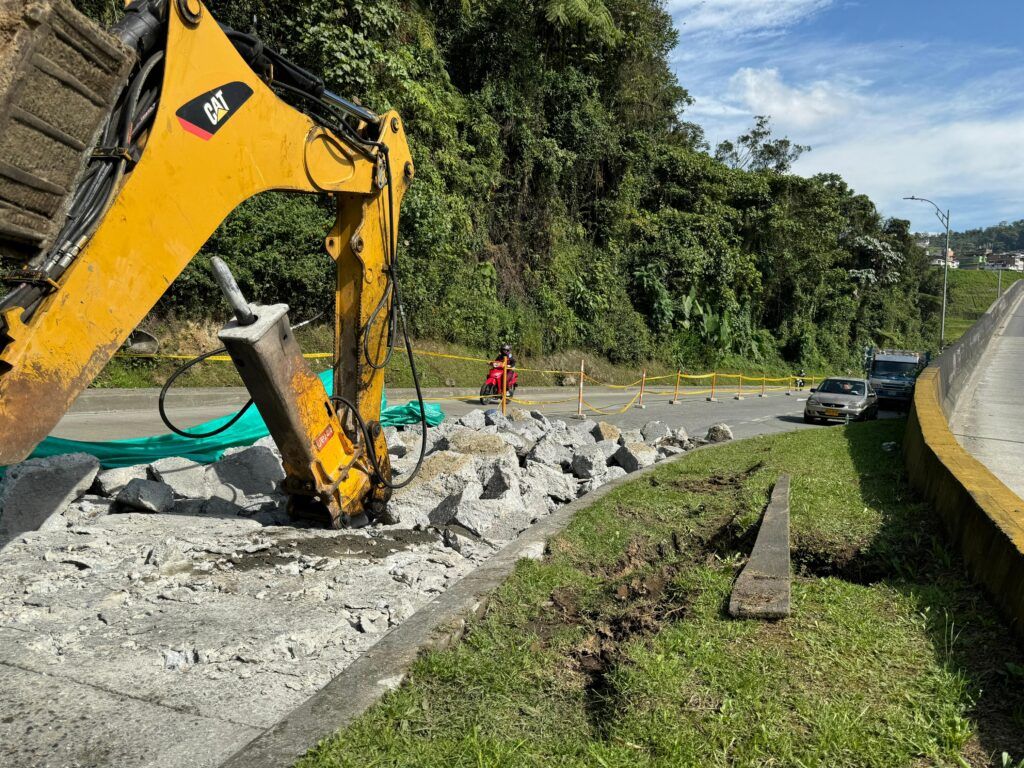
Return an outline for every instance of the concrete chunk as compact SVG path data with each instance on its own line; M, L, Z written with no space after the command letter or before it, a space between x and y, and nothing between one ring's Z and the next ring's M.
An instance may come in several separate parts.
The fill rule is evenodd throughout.
M762 521L750 558L734 585L729 605L730 615L737 618L777 619L788 617L791 612L791 587L789 519L789 495L790 477L782 474L776 483Z
M710 443L719 443L731 440L733 439L733 434L731 429L726 423L721 423L710 426L708 430L705 439Z
M161 482L136 478L130 481L118 494L115 500L117 506L123 511L132 511L158 513L167 512L174 504L173 490L166 484Z
M523 476L523 486L543 493L547 496L559 502L568 502L576 497L576 484L571 475L563 474L559 469L543 463L528 461Z
M592 432L593 435L598 442L609 441L617 442L621 434L621 428L603 421L602 421L597 423Z
M152 479L162 482L170 486L175 496L182 498L202 498L207 497L206 466L185 458L177 457L168 457L157 461L150 465L150 471Z
M582 448L575 454L572 464L572 472L577 478L585 480L599 477L605 475L607 468L607 458L603 449L596 444Z
M52 517L60 515L92 486L100 468L99 459L83 452L25 461L9 468L0 488L0 545L23 532L37 530Z
M285 476L281 461L269 448L253 446L233 454L209 466L206 471L206 481L209 496L215 496L239 503L246 496L270 495L278 491L278 486Z
M672 433L669 427L661 421L649 421L641 429L641 434L644 441L650 444L656 443L660 440L670 437Z
M657 450L643 442L628 442L620 447L613 457L614 462L630 473L654 464L658 458Z
M112 469L100 472L95 481L93 487L100 495L112 498L133 479L149 479L149 464L141 464L132 466Z

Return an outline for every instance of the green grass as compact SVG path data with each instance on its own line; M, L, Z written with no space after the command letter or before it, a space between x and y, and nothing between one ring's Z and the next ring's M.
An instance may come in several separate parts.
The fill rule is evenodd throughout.
M951 270L949 274L946 338L947 344L958 340L988 308L997 297L999 276L996 272L976 270ZM1024 274L1013 272L1002 272L1002 285L1004 292L1017 280L1023 278Z
M812 430L744 441L689 456L619 489L577 515L565 533L553 540L544 562L522 561L460 644L417 661L408 681L347 729L322 743L298 764L303 768L339 766L910 766L1001 765L1002 751L1024 758L1024 656L983 596L964 579L962 563L948 552L930 509L914 501L904 485L898 454L882 451L883 442L901 439L902 421ZM729 620L723 609L772 484L780 472L792 473L792 530L795 567L794 616L778 623Z

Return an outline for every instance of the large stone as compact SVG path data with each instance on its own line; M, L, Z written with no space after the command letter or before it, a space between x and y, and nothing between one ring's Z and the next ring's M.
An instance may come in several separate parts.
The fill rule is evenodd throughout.
M586 480L604 475L607 468L607 458L601 447L595 444L580 449L573 458L572 467L573 474L579 479Z
M731 440L733 439L733 434L731 429L726 423L719 423L709 427L705 439L710 443L719 443Z
M689 439L688 431L683 427L677 427L673 432L673 437L678 443L680 445L684 447Z
M508 410L508 417L511 422L530 422L533 418L530 411L520 408L514 407Z
M578 425L568 427L566 435L563 439L566 445L574 450L578 450L584 447L593 445L597 442L590 430Z
M491 541L504 541L511 540L528 527L535 516L527 507L522 497L514 493L509 493L497 499L471 501L460 507L454 521L472 533Z
M82 453L76 453L26 461L9 468L0 488L0 545L23 532L37 530L48 520L65 512L72 503L85 494L92 485L101 465L96 457Z
M130 481L118 494L115 500L117 507L122 511L133 512L164 513L171 509L174 503L174 495L170 486L161 482L136 478Z
M617 442L621 435L621 431L617 426L601 421L592 429L592 434L598 442L608 441Z
M567 502L576 497L576 483L572 476L564 474L560 470L543 463L528 461L523 474L523 486L541 493L559 502Z
M96 478L93 487L101 496L113 497L133 479L149 479L149 464L144 464L112 469L100 472Z
M81 525L87 525L109 515L114 504L113 500L102 496L86 494L69 506L63 515L68 526Z
M467 413L458 419L457 423L462 426L472 429L482 429L486 424L486 418L483 411L477 409Z
M550 421L544 413L538 410L530 410L530 416L544 428L547 429L550 425Z
M656 448L662 458L668 458L685 453L686 449L684 447L670 443L662 443Z
M169 457L157 461L150 465L151 478L169 485L176 497L183 498L205 498L208 494L206 471L206 466L185 458L177 457Z
M643 442L630 442L621 446L612 459L621 467L630 473L652 465L659 459L657 450Z
M520 478L522 471L518 466L513 467L500 463L495 467L493 472L484 485L484 491L481 498L488 499L497 498L510 491L518 493L522 491Z
M609 440L600 441L596 443L596 447L600 448L606 459L611 459L620 447L617 441Z
M630 430L625 430L621 431L618 441L620 446L630 443L638 443L643 442L643 437L641 431L637 429L632 429Z
M513 448L519 459L525 459L528 454L532 450L540 436L530 437L517 431L507 430L499 431L497 436Z
M567 470L571 468L573 453L556 434L547 434L540 439L531 450L527 456L527 461L544 464L557 470L562 469Z
M649 444L655 444L659 441L664 439L670 437L672 433L669 427L661 421L650 421L641 428L641 433L643 440Z
M425 459L419 473L409 485L396 491L380 519L382 523L410 527L424 527L434 524L431 520L431 514L461 500L464 496L471 495L476 488L481 495L484 490L479 479L476 459L469 455L448 451L440 451L432 454Z
M444 439L439 445L442 449L472 456L475 460L480 482L485 485L489 485L495 472L501 467L513 470L519 467L519 459L515 449L497 434L484 434L466 429L460 429Z
M263 496L276 493L285 475L280 459L268 448L254 446L230 455L207 467L207 479L208 495L222 498L241 504L246 496Z
M485 420L485 424L488 426L494 426L500 429L508 428L509 420L503 415L499 409L492 408L484 412Z

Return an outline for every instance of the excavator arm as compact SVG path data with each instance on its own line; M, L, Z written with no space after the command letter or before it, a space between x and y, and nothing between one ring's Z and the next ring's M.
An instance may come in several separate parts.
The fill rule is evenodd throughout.
M67 222L49 251L29 261L14 277L16 285L0 303L0 466L20 461L48 434L81 391L87 387L220 224L242 201L270 189L331 196L337 203L337 221L325 238L325 249L337 266L333 393L327 393L297 355L286 316L246 352L240 318L224 332L226 344L284 456L288 492L323 509L335 526L387 500L390 483L387 450L379 425L384 362L391 344L397 299L393 273L400 205L414 172L402 122L395 112L379 115L328 93L315 78L263 49L254 38L221 27L199 0L137 0L118 32L140 55L119 102L119 124L101 131L99 143L80 182L98 187L100 171L116 171L116 185L97 211L72 202ZM273 336L278 361L253 380L246 367ZM253 308L263 321L268 308Z

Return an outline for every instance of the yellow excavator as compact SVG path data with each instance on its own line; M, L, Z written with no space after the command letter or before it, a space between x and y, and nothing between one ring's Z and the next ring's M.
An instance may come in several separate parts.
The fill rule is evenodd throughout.
M384 368L401 337L413 363L401 307L396 258L399 209L415 173L400 115L377 113L327 90L323 82L250 35L219 24L200 0L134 0L112 29L103 32L62 0L0 0L0 258L16 265L0 304L0 466L24 460L101 370L224 219L244 200L270 189L331 196L337 205L337 219L325 239L325 250L337 267L333 390L329 393L302 357L290 326L287 304L260 306L247 303L225 264L214 259L214 273L235 315L219 335L282 455L291 511L338 527L364 521L381 510L395 488L380 420Z

